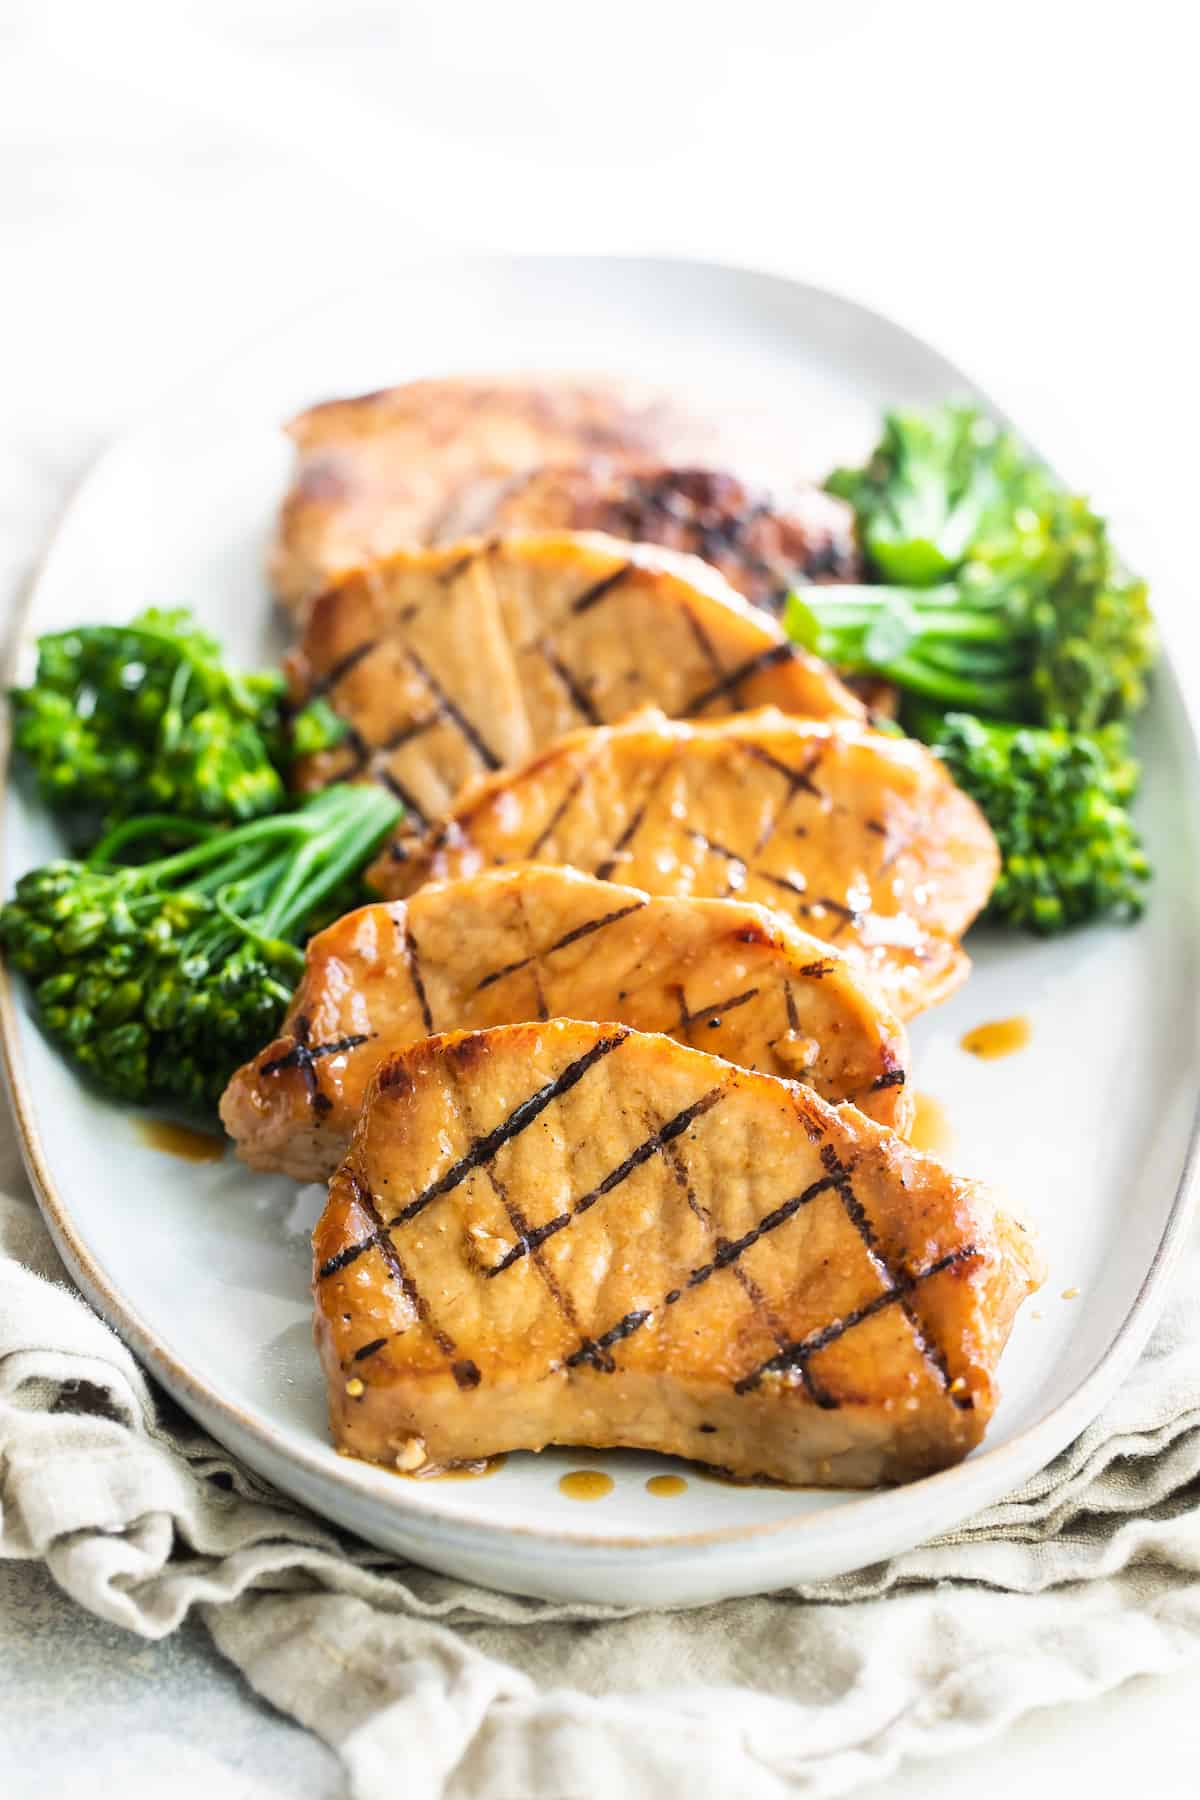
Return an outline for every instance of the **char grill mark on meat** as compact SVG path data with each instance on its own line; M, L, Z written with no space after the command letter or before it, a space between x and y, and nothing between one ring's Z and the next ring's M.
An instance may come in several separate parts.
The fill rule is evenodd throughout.
M547 819L545 824L528 848L527 854L528 860L535 861L567 814L571 806L585 786L591 772L591 764L584 762L572 777L558 803Z
M408 972L421 1012L422 1019L427 1035L433 1035L435 1028L423 977L418 946L411 926L406 923L404 938L404 947Z
M389 1221L390 1225L405 1223L417 1216L432 1202L460 1185L473 1170L487 1166L502 1147L528 1128L545 1109L576 1085L595 1065L621 1046L629 1036L628 1030L620 1030L600 1039L556 1077L523 1102L493 1131L475 1140L464 1155L448 1170L406 1205Z
M928 1473L959 1460L977 1444L995 1405L995 1367L1016 1308L1038 1281L1037 1255L981 1188L906 1146L851 1107L833 1108L796 1084L718 1063L665 1037L629 1031L616 1058L497 1161L477 1152L514 1121L514 1095L540 1096L609 1035L604 1026L560 1019L421 1040L380 1068L315 1238L319 1273L369 1240L371 1255L317 1290L318 1332L335 1432L344 1449L385 1462L416 1436L433 1464L552 1444L628 1445L715 1461L735 1474L860 1488ZM358 1189L403 1200L470 1157L478 1170L433 1221L398 1229L363 1207ZM425 1297L460 1296L438 1328L453 1341L450 1353L421 1320L375 1241L386 1235ZM456 1391L452 1364L473 1363L475 1388Z
M364 1241L364 1248L377 1247L391 1276L395 1280L419 1319L426 1327L437 1346L448 1359L453 1358L456 1348L454 1340L434 1318L428 1302L405 1267L391 1234L385 1226L372 1193L356 1172L351 1171L350 1180L356 1203L367 1216L373 1227L370 1237Z
M688 1130L697 1119L712 1109L723 1096L722 1088L717 1086L677 1114L645 1139L595 1186L568 1209L520 1238L499 1262L485 1271L489 1279L498 1276L591 1209L599 1201L619 1186L635 1171Z
M898 1022L842 960L829 954L824 992L804 976L821 945L756 907L730 900L658 899L568 870L522 863L437 885L407 903L366 905L318 933L309 946L299 986L275 1041L237 1072L222 1103L221 1116L242 1157L260 1169L285 1171L300 1181L327 1179L347 1149L370 1079L392 1054L443 1028L480 1030L545 1015L612 1020L712 1050L733 1063L805 1082L834 1104L850 1098L882 1123L904 1130L911 1108L906 1099L871 1086L884 1068L905 1066L908 1051ZM313 1108L314 1062L330 1107Z
M903 1276L901 1283L875 1297L871 1301L806 1337L784 1347L778 1355L767 1360L735 1383L735 1391L742 1394L752 1391L766 1374L797 1371L804 1378L810 1357L884 1309L897 1304L904 1306L907 1296L924 1282L940 1273L978 1258L980 1252L969 1244L952 1251L916 1273ZM967 1411L972 1403L969 1395L963 1398L951 1391L950 1399ZM918 1330L917 1341L926 1354L928 1345ZM906 1314L912 1324L911 1310L905 1307ZM945 1379L944 1364L939 1369Z
M906 1071L901 1068L891 1068L886 1070L871 1083L871 1091L877 1092L893 1086L903 1086L906 1081Z
M734 1260L729 1266L734 1277L749 1301L755 1315L782 1349L788 1340L786 1331L757 1283L740 1260ZM676 1180L685 1194L689 1208L710 1233L715 1251L719 1254L729 1243L717 1231L710 1211L699 1202L689 1173L678 1146L672 1146L668 1154ZM805 1371L802 1377L806 1388L815 1403L827 1409L833 1404L825 1390ZM685 1290L677 1286L667 1292L663 1301L664 1307L677 1304ZM789 1006L795 1006L788 988Z
M262 1064L260 1072L267 1076L292 1067L311 1066L312 1062L322 1057L347 1052L369 1041L369 1034L354 1034L339 1039L311 1046L299 1042L285 1055Z
M589 611L608 596L632 573L634 565L629 562L606 577L594 583L574 599L571 606L572 613L577 615Z
M796 653L789 643L774 645L746 660L736 668L724 673L720 679L693 699L681 716L693 719L715 701L736 695L741 685L755 675L794 660Z
M724 1015L750 1002L757 997L760 990L756 987L733 995L724 1000L711 1003L693 1012L688 1009L684 989L680 989L681 1012L680 1027L682 1031L687 1032L698 1023L709 1021L719 1022Z
M302 1014L295 1020L294 1033L296 1041L291 1057L292 1062L300 1071L310 1106L317 1115L329 1109L331 1103L321 1089L319 1076L314 1066L314 1057L308 1041L311 1033L310 1020ZM282 1057L277 1062L267 1065L264 1072L270 1074L290 1064Z
M926 1334L909 1302L909 1296L924 1280L979 1256L974 1246L960 1247L917 1273L893 1269L882 1255L869 1221L850 1184L850 1172L829 1145L820 1153L828 1173L766 1215L737 1241L718 1241L712 1259L692 1269L682 1283L665 1294L659 1306L631 1311L599 1337L585 1340L565 1361L569 1368L587 1362L608 1373L617 1366L611 1357L598 1355L645 1325L660 1310L670 1306L726 1268L734 1270L757 1309L763 1296L751 1292L738 1260L765 1236L787 1223L802 1208L830 1190L837 1193L877 1272L886 1285L875 1299L799 1341L780 1344L779 1352L733 1383L735 1393L749 1393L767 1373L793 1371L803 1380L819 1407L835 1411L842 1402L816 1382L807 1364L815 1353L891 1304L900 1306L912 1331L914 1343L934 1371L952 1403L965 1410L973 1404L970 1396L957 1393L949 1376L944 1351ZM614 1182L612 1177L589 1197L533 1234L539 1243L564 1226ZM689 1204L702 1216L687 1181L686 1167L675 1152L676 1172L688 1188ZM499 1274L525 1252L519 1244L489 1275ZM613 1173L623 1178L628 1168Z
M894 1291L896 1299L913 1333L915 1343L955 1405L968 1409L973 1403L969 1395L961 1395L953 1390L944 1353L938 1345L925 1334L907 1297L910 1280L907 1271L894 1269L884 1256L865 1210L855 1194L850 1179L851 1170L839 1161L831 1146L825 1146L821 1153L822 1160L829 1171L850 1221L858 1232L870 1258L889 1291Z
M547 1260L541 1253L540 1247L534 1245L531 1249L531 1261L546 1288L557 1311L571 1331L578 1333L580 1328L576 1309L570 1297L561 1286ZM521 1239L528 1239L534 1234L524 1211L512 1197L506 1183L502 1181L492 1161L486 1165L486 1173L490 1184L505 1213L513 1232Z
M453 724L479 760L489 772L494 772L502 766L501 760L487 744L475 725L461 710L417 652L410 647L405 650L406 659L428 688L444 719Z
M329 695L343 679L377 647L377 639L368 639L358 644L339 658L333 665L310 684L305 693L305 700L309 701Z
M650 807L670 775L672 766L668 763L651 783L610 849L597 865L594 871L595 878L602 880L610 879L622 857L629 849L644 823Z
M960 982L968 966L959 939L987 899L998 866L995 843L979 811L951 782L929 753L911 741L901 744L851 723L815 721L767 709L748 715L693 723L642 716L614 725L569 733L511 774L477 790L450 818L461 837L455 846L411 844L412 859L402 874L377 864L373 875L383 893L411 893L421 879L532 859L587 868L602 879L628 880L659 894L758 899L826 939L847 945L906 1016L934 1003ZM862 854L871 837L862 827L885 811L893 834L884 861ZM656 792L658 780L669 780L669 806ZM611 831L608 850L598 857L593 845ZM726 864L720 872L697 849Z
M818 746L802 769L794 769L761 745L746 739L736 739L738 747L747 755L764 766L768 767L783 778L789 788L789 799L798 792L802 791L816 798L825 797L811 777L822 760L822 749ZM786 806L776 816L774 824L776 828ZM760 852L765 847L767 839L762 839L757 847Z
M591 1343L607 1345L627 1336L654 1317L656 1311L677 1304L687 1292L701 1286L720 1270L731 1269L758 1311L762 1301L761 1293L748 1280L739 1266L739 1258L762 1238L789 1221L799 1210L836 1185L835 1177L825 1176L776 1208L737 1241L716 1240L714 1255L709 1261L692 1269L680 1285L669 1290L658 1307L629 1314L597 1339L586 1341L567 1361L568 1367L591 1359ZM684 1165L682 1175L688 1190L689 1204L711 1229L711 1217L695 1203ZM735 1384L735 1391L743 1391L740 1384Z
M442 814L471 776L504 768L548 745L578 721L594 727L656 704L675 717L729 710L745 702L775 701L794 715L863 719L862 706L824 664L788 643L778 625L753 609L711 567L660 546L628 547L599 534L549 532L512 537L480 549L401 552L347 571L322 594L308 621L295 672L307 671L307 695L327 694L349 730L345 750L329 749L298 759L295 778L303 791L361 769L380 780L387 770L427 819Z
M377 770L374 778L386 786L405 808L407 813L419 828L424 828L429 822L409 789L386 766Z
M642 910L647 902L639 900L581 924L561 936L545 948L517 961L512 962L490 973L478 983L475 991L479 992L538 961L549 957L580 940Z
M474 1140L460 1158L387 1221L388 1230L408 1222L422 1212L433 1202L459 1186L474 1170L486 1167L502 1147L528 1128L546 1108L576 1085L599 1062L622 1045L630 1035L626 1029L601 1038L557 1076L520 1104L491 1132ZM332 1259L318 1271L321 1279L345 1266L345 1262ZM374 1240L363 1240L364 1250ZM385 1070L381 1085L386 1088Z
M573 706L587 724L595 726L602 723L602 718L592 702L586 688L577 676L569 669L550 642L544 640L537 646L541 656L561 684Z

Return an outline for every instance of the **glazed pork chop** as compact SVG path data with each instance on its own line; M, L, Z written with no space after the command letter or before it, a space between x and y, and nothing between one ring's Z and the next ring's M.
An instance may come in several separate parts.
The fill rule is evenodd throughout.
M554 1016L620 1021L702 1047L733 1062L804 1081L831 1102L851 1101L882 1123L904 1130L910 1122L905 1031L837 952L758 907L731 901L656 898L566 869L526 865L425 887L409 901L363 907L318 934L307 946L306 967L277 1039L234 1075L220 1103L222 1120L246 1163L306 1180L327 1179L345 1154L371 1074L391 1054L436 1031L477 1028Z
M747 599L777 615L789 590L802 582L853 581L862 573L849 507L814 486L796 486L776 495L722 469L633 463L595 458L572 465L542 467L514 478L498 492L488 482L468 487L442 524L444 537L561 529L599 531L630 541L654 543L697 555L717 569Z
M721 434L713 424L690 414L661 394L625 381L544 376L426 380L310 408L287 426L296 448L296 467L283 506L270 562L271 583L280 599L299 615L336 574L365 560L405 547L445 540L447 519L464 508L481 518L514 476L534 468L600 456L609 459L704 460L720 447Z
M337 1445L348 1453L410 1471L555 1443L657 1450L787 1482L859 1487L916 1477L958 1462L980 1441L995 1405L995 1369L1017 1308L1037 1282L1036 1260L1020 1228L996 1211L984 1188L962 1179L850 1108L832 1109L809 1090L626 1027L557 1020L426 1040L382 1063L314 1238L316 1329Z
M296 701L323 695L351 728L342 745L304 761L296 775L302 788L361 773L388 783L418 822L441 815L470 777L513 765L579 723L600 724L652 703L673 716L703 717L770 703L813 717L862 717L862 708L825 664L790 647L777 625L750 606L700 560L655 547L631 546L598 534L563 532L461 543L441 550L402 552L349 574L316 601L292 673Z
M422 882L474 874L490 866L525 861L562 863L661 895L739 898L767 906L856 959L904 1019L944 998L965 976L969 964L958 940L989 897L999 866L997 847L984 818L926 747L851 723L799 720L768 709L696 725L648 714L613 727L570 733L521 767L472 786L449 815L423 837L398 837L372 865L370 882L388 898L411 894Z

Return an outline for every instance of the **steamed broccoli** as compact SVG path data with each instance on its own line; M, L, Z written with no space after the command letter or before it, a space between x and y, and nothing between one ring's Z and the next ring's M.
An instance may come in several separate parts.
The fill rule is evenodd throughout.
M33 985L36 1014L46 1035L102 1088L127 1103L166 1099L194 1109L214 1104L233 1070L273 1035L304 962L298 946L321 903L343 892L403 810L381 786L339 786L326 789L295 810L226 830L199 822L185 826L192 845L164 859L132 866L117 863L140 840L157 841L180 821L152 816L119 825L86 862L57 860L20 879L14 899L0 910L0 947Z
M1090 730L1131 715L1145 699L1145 676L1154 655L1154 633L1144 584L1125 573L1110 545L1105 524L1080 497L1069 494L1012 437L967 407L951 407L929 415L889 414L881 444L864 470L836 470L826 485L854 505L859 535L871 569L887 586L808 588L790 598L786 622L792 638L849 672L883 676L907 691L946 706L1042 725Z
M1140 775L1130 752L1126 728L1116 723L1091 734L997 723L961 713L938 714L922 708L909 720L987 817L1001 849L1002 868L990 902L990 916L1045 936L1100 917L1133 918L1142 912L1150 868L1128 808Z
M72 844L82 849L118 821L144 811L237 822L276 811L287 803L282 773L293 754L336 741L344 728L320 701L293 723L286 718L284 677L276 671L233 673L221 666L219 645L183 611L148 610L125 626L84 626L40 638L35 682L10 694L15 747L32 768L41 798L62 817Z

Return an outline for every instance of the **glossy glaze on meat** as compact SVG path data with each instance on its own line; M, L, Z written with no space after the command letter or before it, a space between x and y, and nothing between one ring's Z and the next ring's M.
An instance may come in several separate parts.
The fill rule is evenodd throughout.
M475 784L441 823L421 837L401 834L371 867L371 883L389 898L411 894L424 880L456 877L523 860L561 863L658 894L740 898L763 904L858 960L898 1014L906 1018L941 999L964 978L969 965L958 940L987 901L998 870L998 851L983 817L926 747L848 722L808 722L768 709L713 723L688 724L651 715L608 728L570 733L518 769Z
M308 945L305 971L277 1038L233 1077L220 1104L223 1122L249 1165L306 1180L327 1179L345 1154L370 1076L387 1056L431 1033L558 1016L620 1021L645 1031L660 1031L742 1065L801 1080L831 1102L851 1101L878 1121L905 1130L911 1117L906 1033L843 956L761 908L733 901L656 898L559 867L525 866L423 887L410 901L359 908L319 934Z
M1037 1282L1036 1258L1019 1228L997 1211L987 1193L849 1108L832 1109L808 1090L623 1027L557 1020L427 1040L381 1064L313 1242L317 1331L336 1441L347 1452L409 1470L549 1444L634 1445L796 1483L862 1486L911 1478L954 1464L979 1442L995 1405L995 1370L1017 1306Z
M313 607L293 672L297 700L321 693L352 728L346 743L301 765L300 785L316 786L345 775L366 774L389 784L417 818L432 819L451 805L466 780L519 762L573 726L616 720L650 703L673 716L710 717L769 703L806 716L862 718L864 709L824 664L790 646L777 625L747 603L699 559L651 546L633 546L599 534L557 532L461 543L441 550L404 552L356 571L325 592Z

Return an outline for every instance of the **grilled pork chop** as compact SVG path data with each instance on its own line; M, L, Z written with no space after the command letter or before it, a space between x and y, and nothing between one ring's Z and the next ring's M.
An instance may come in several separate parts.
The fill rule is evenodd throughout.
M995 842L982 815L924 746L852 723L797 720L767 709L717 722L688 724L648 714L613 727L570 733L518 769L475 784L446 818L424 837L398 837L371 866L370 882L389 898L410 894L425 880L455 877L522 860L563 863L658 894L740 898L766 905L859 960L902 1018L943 999L964 977L969 964L957 940L987 901L999 867Z
M751 602L778 615L789 589L801 582L851 581L859 577L861 567L854 536L852 511L842 502L812 486L795 488L777 497L721 469L630 463L595 458L574 465L542 467L514 478L497 494L492 483L470 485L443 521L440 537L560 529L601 531L618 538L658 544L697 555L713 566Z
M705 459L719 446L716 427L686 413L662 395L626 382L544 376L534 380L508 377L427 380L311 408L287 427L297 449L297 467L284 502L269 567L278 598L300 614L335 574L368 558L445 538L444 521L471 496L470 507L480 517L513 476L537 467L591 457L680 460Z
M470 1029L558 1015L625 1022L643 1031L662 1031L740 1064L804 1081L831 1102L852 1101L877 1120L902 1130L910 1123L905 1032L836 952L760 908L731 901L654 898L565 869L526 866L425 887L409 901L360 908L309 942L305 970L277 1039L234 1075L221 1101L222 1120L248 1164L306 1180L327 1179L345 1154L369 1078L388 1055L440 1029Z
M390 785L418 821L444 812L468 778L517 763L571 727L617 719L649 703L673 715L700 717L770 703L810 716L862 717L862 708L824 664L790 647L777 625L750 606L700 560L655 547L631 546L598 534L546 533L403 553L353 572L323 594L314 606L292 674L298 701L322 693L352 728L343 744L306 761L297 772L302 787L364 772Z
M409 1470L557 1443L648 1448L790 1482L858 1487L919 1476L957 1462L980 1440L995 1405L995 1368L1017 1307L1037 1283L1036 1258L1018 1226L995 1210L988 1195L850 1108L832 1109L808 1090L625 1027L557 1020L426 1040L382 1063L314 1238L316 1328L337 1444L352 1454Z

